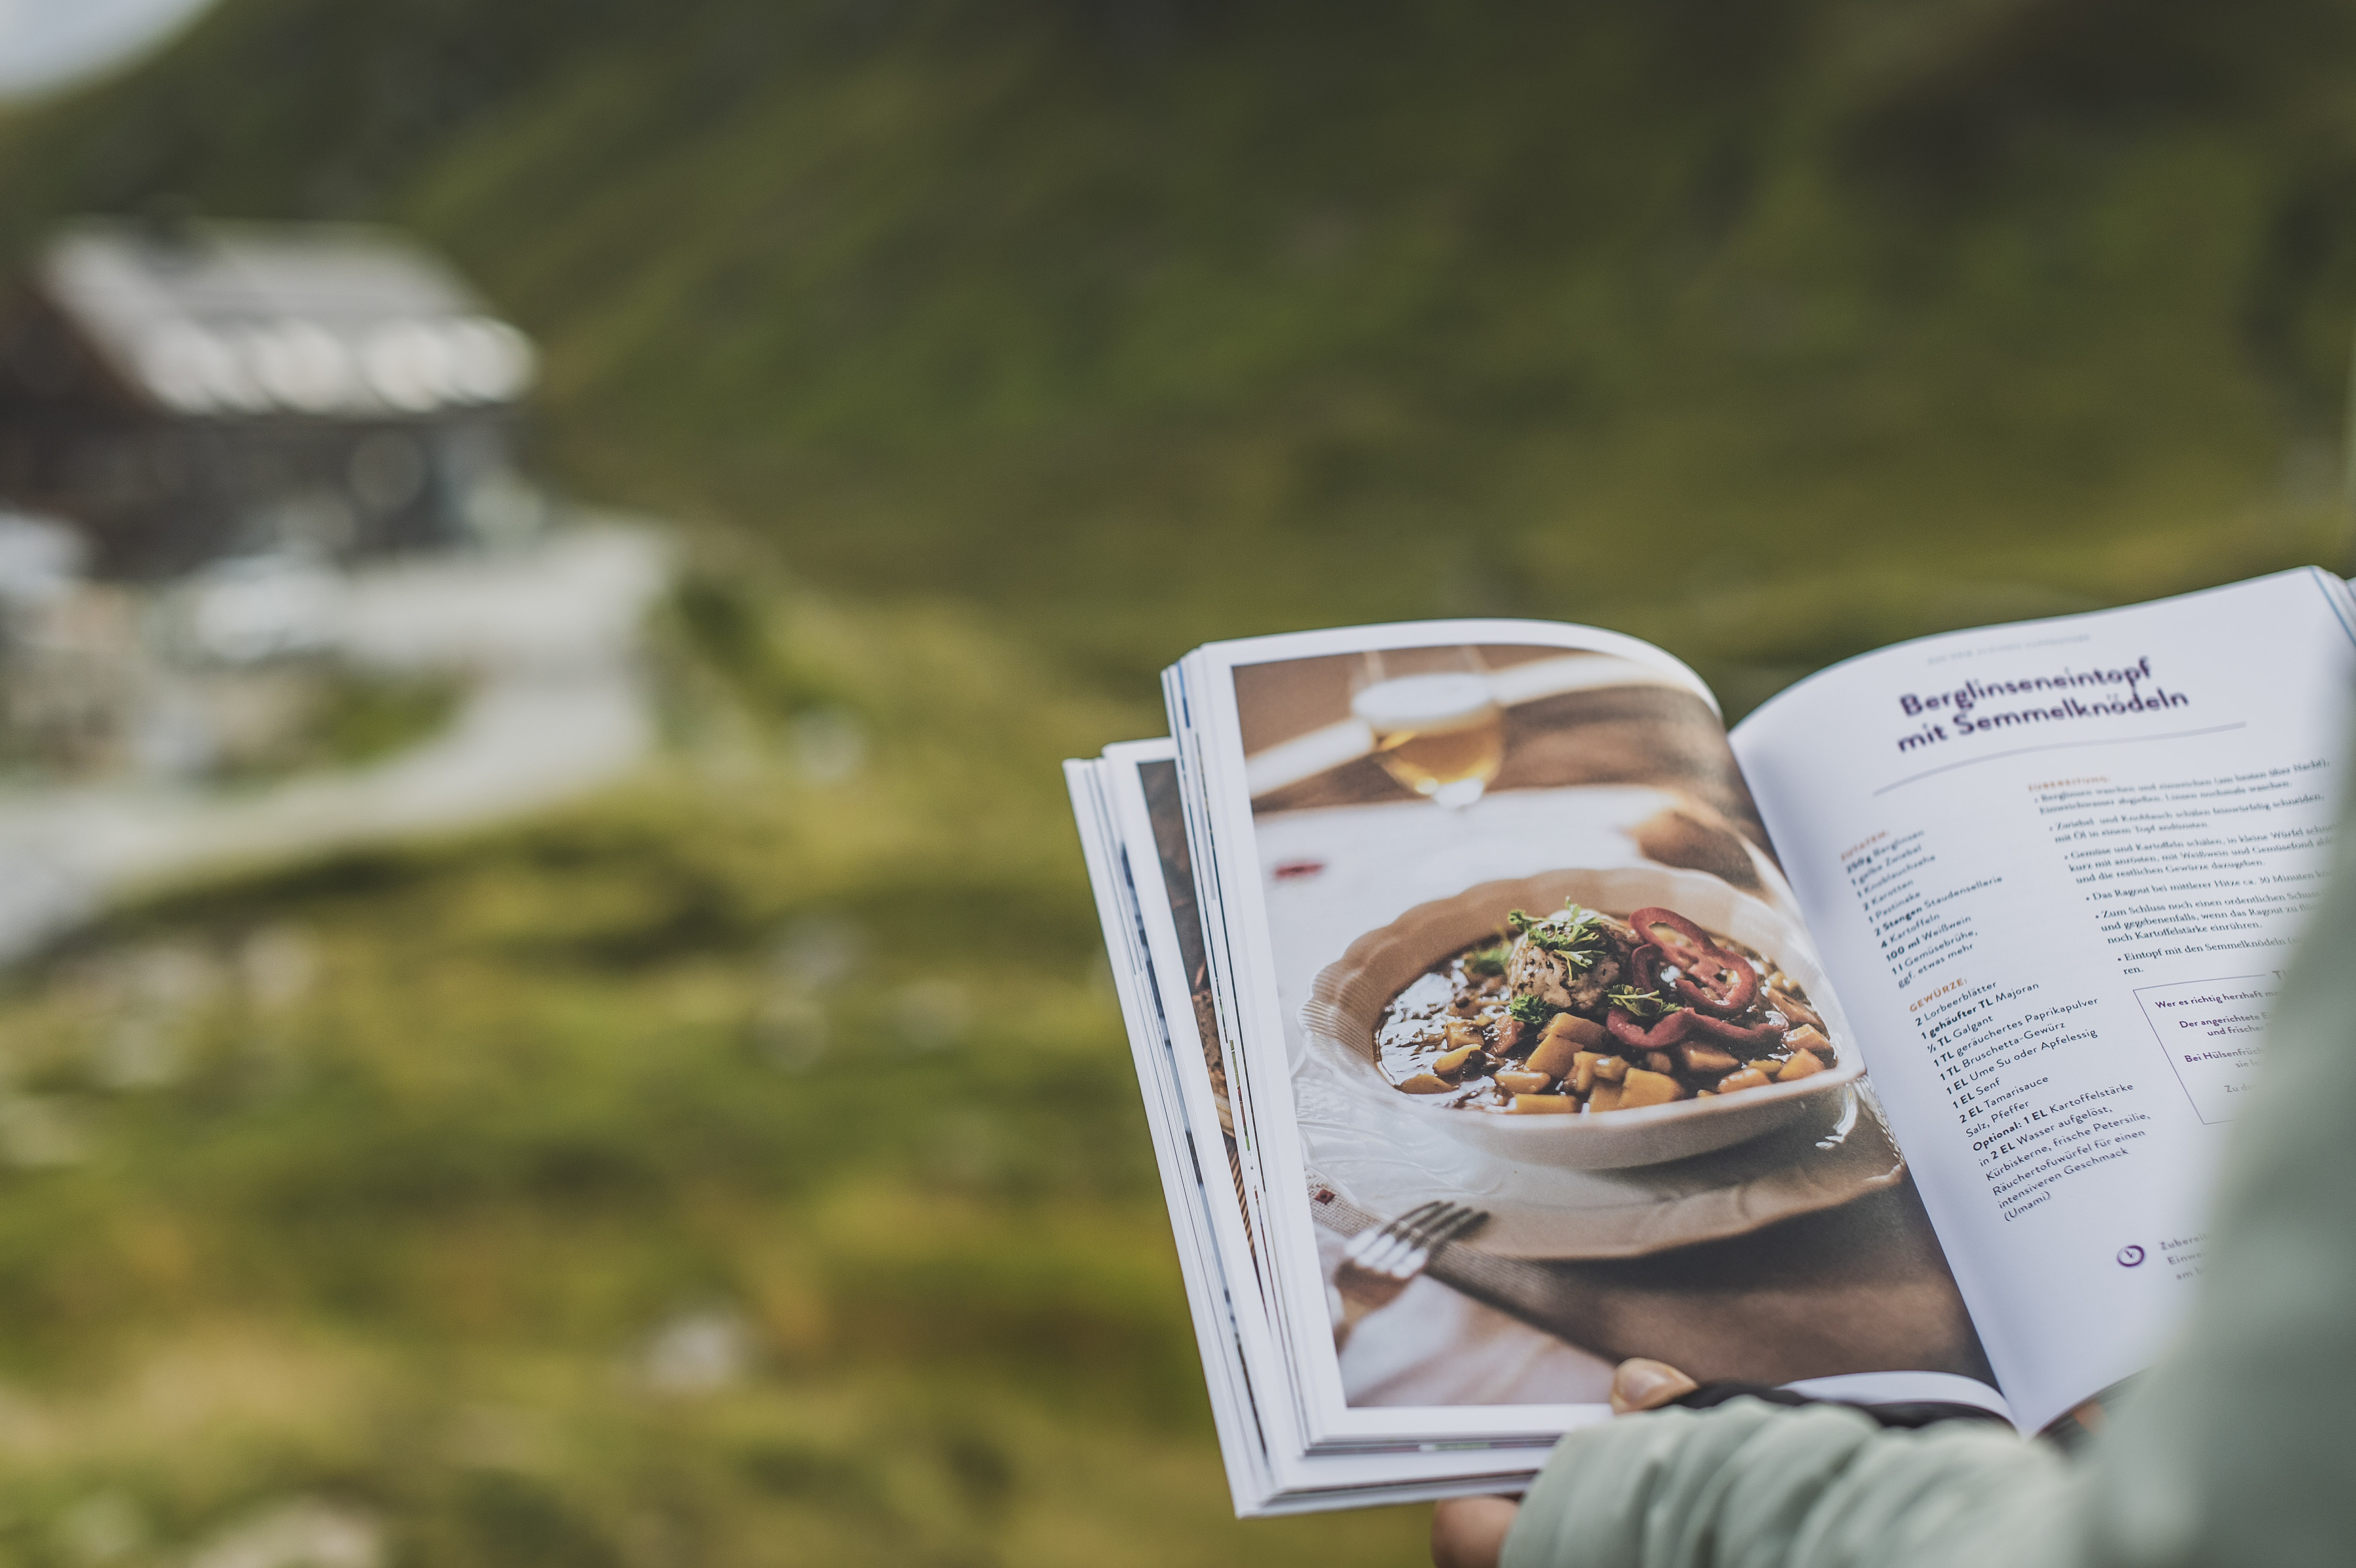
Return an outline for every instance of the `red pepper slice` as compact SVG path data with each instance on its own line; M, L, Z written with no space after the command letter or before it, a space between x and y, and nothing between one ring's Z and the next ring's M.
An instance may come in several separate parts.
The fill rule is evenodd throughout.
M1771 1023L1745 1027L1697 1012L1687 1012L1670 1016L1690 1018L1689 1033L1748 1049L1770 1046L1780 1041L1783 1031L1780 1026Z
M1606 1015L1606 1029L1624 1046L1640 1051L1661 1050L1685 1037L1692 1016L1685 1009L1665 1014L1648 1028L1625 1010L1615 1008ZM1648 943L1634 949L1629 958L1634 987L1640 990L1656 991L1660 988L1659 972L1666 956L1659 945Z
M1714 947L1679 966L1682 971L1675 987L1691 1007L1720 1018L1731 1019L1748 1008L1758 993L1759 976L1751 965L1737 955Z
M1628 919L1640 942L1659 945L1676 965L1681 968L1717 947L1713 940L1691 921L1674 911L1660 907L1648 907L1635 911ZM1665 927L1670 934L1664 936L1659 928Z
M1615 1008L1608 1012L1605 1022L1606 1030L1620 1043L1635 1051L1662 1051L1684 1038L1697 1016L1687 1008L1665 1014L1648 1029L1639 1023L1624 1010Z

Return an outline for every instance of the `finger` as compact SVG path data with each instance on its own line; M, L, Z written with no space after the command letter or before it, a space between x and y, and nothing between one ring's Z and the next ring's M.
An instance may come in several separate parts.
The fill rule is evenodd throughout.
M1636 1357L1621 1362L1614 1371L1609 1401L1615 1413L1623 1414L1658 1408L1698 1388L1697 1383L1680 1371L1662 1361Z
M1497 1497L1472 1497L1443 1500L1435 1506L1431 1534L1431 1553L1435 1568L1496 1568L1504 1541L1519 1510L1514 1499Z

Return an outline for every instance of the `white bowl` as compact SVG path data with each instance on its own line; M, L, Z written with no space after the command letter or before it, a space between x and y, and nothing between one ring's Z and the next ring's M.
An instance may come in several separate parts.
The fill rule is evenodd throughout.
M1386 1107L1430 1118L1429 1125L1466 1144L1509 1161L1596 1169L1647 1165L1687 1157L1759 1136L1839 1097L1862 1072L1861 1058L1825 974L1800 927L1776 910L1704 873L1653 866L1566 870L1476 885L1453 897L1418 906L1387 926L1363 935L1317 976L1301 1016L1308 1051L1318 1053L1350 1091ZM1518 907L1537 915L1561 908L1566 899L1620 916L1652 905L1673 909L1705 928L1743 943L1781 966L1823 1017L1837 1059L1826 1072L1730 1094L1596 1115L1527 1116L1437 1104L1395 1088L1379 1069L1375 1027L1398 991L1437 964L1503 928L1506 912Z

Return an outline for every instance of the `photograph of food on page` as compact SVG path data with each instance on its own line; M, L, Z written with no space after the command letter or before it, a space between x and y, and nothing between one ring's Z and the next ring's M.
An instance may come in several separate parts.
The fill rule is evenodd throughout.
M1352 1407L1582 1403L1601 1400L1619 1359L1654 1356L1699 1377L1773 1383L1901 1370L1989 1380L1986 1360L1706 691L1679 672L1610 654L1495 644L1384 649L1238 666L1233 674L1257 855L1290 1056L1292 1095L1344 1396Z

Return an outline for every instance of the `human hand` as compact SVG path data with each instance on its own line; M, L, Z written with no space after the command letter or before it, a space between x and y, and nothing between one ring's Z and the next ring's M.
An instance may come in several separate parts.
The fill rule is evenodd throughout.
M1435 1506L1430 1540L1434 1568L1495 1568L1506 1536L1519 1511L1515 1499L1490 1495L1444 1499Z
M1515 1500L1498 1497L1472 1497L1443 1500L1435 1506L1431 1533L1431 1552L1435 1568L1496 1568L1504 1542L1519 1511ZM1633 1357L1616 1367L1609 1399L1615 1414L1627 1414L1660 1408L1699 1386L1679 1370L1656 1360Z

